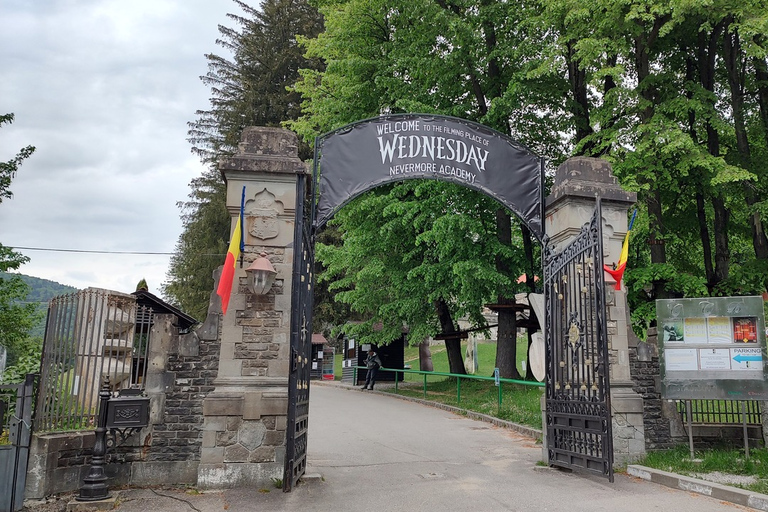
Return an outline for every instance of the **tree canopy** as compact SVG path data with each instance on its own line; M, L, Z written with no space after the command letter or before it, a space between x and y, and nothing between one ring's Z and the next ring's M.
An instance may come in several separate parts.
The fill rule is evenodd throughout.
M191 180L188 200L179 203L183 228L170 263L166 281L161 287L164 297L192 316L201 320L205 318L213 285L213 271L224 262L230 231L230 216L226 209L225 185L216 166L220 159L235 153L244 126L278 126L284 121L296 118L300 112L300 96L286 89L298 78L298 68L316 69L322 64L318 60L305 58L298 42L302 37L314 37L322 28L322 16L304 0L264 0L257 9L240 0L233 0L244 14L228 14L235 27L219 26L221 37L215 42L231 56L207 54L208 73L200 79L211 89L210 109L196 111L197 119L189 123L188 139L197 155L208 168L201 176ZM302 145L303 157L309 156L309 145Z
M370 0L317 0L326 20L326 30L306 45L309 56L324 59L326 70L303 70L295 89L303 94L303 117L290 125L306 138L361 118L400 112L441 113L474 120L503 131L549 159L550 169L570 155L598 156L609 160L623 187L638 192L640 212L631 241L632 249L626 278L636 327L641 330L654 319L653 299L663 297L763 293L768 283L766 232L766 159L762 157L768 148L768 2L758 1L736 4L717 0L709 2L600 0L588 3L572 0L543 0L525 3L435 0L396 1Z
M30 259L15 251L11 248L0 244L0 344L6 348L9 354L7 363L12 366L25 349L25 345L28 340L30 330L34 327L38 319L35 304L25 302L28 291L28 287L19 275L6 273L11 270L17 270ZM36 149L32 146L27 146L19 151L10 161L0 162L0 204L4 200L12 197L10 185L23 161L30 156ZM13 114L0 115L0 127L4 124L10 124L14 118Z

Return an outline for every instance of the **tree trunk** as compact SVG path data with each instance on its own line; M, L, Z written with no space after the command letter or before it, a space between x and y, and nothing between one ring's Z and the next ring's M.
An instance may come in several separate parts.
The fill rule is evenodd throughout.
M701 192L696 192L697 215L699 226L700 238L702 242L704 265L708 291L711 295L715 284L715 278L712 260L712 254L710 237L706 215L704 197Z
M503 309L498 312L498 329L496 353L496 367L499 368L499 374L501 378L520 379L521 377L516 365L517 336L516 321L516 314L514 310L509 310ZM504 299L500 298L500 304L515 304L515 299Z
M445 343L449 366L449 372L455 374L466 374L461 347L461 340L457 337L453 338L446 338ZM455 332L457 330L452 320L452 316L447 304L443 299L439 299L435 305L441 329L443 333Z
M589 105L589 101L586 78L586 72L580 68L575 54L576 40L571 40L566 45L566 61L568 72L568 76L573 100L570 104L570 109L576 131L575 142L577 145L583 139L594 133L590 123ZM589 155L594 144L584 144L577 152L574 156Z
M657 189L651 191L647 199L647 205L649 217L649 239L651 258L652 264L662 264L666 263L666 254L663 236L664 232L660 191ZM653 283L653 296L657 299L663 299L668 298L668 293L665 287L665 282L660 280L655 280Z
M741 166L749 171L751 167L751 154L745 122L744 111L744 76L742 72L745 57L741 49L740 40L737 29L727 31L724 35L724 42L723 46L724 60L727 70L737 147L741 162ZM768 239L765 233L761 218L758 212L753 212L749 217L754 251L757 259L768 259ZM760 200L751 182L743 182L743 188L747 205L751 207Z
M511 309L500 309L498 313L497 344L496 357L496 367L499 368L500 377L507 378L519 379L520 375L516 367L516 312ZM497 236L500 242L506 245L511 245L511 218L505 209L501 208L496 211ZM505 275L509 276L510 270L507 264L501 258L497 258L497 269ZM510 298L500 295L498 299L498 304L515 304L514 297Z
M430 345L428 340L424 340L418 345L419 351L419 367L420 371L434 371L431 352Z
M714 212L713 236L714 240L714 269L710 260L707 276L707 283L708 289L711 293L719 283L728 278L730 258L728 236L729 213L719 192L715 189L711 201ZM698 49L699 81L704 89L714 94L715 88L715 71L718 41L726 25L725 21L720 21L713 29L709 36L704 32L699 32ZM720 157L720 144L719 133L708 118L705 122L707 138L707 149L712 156ZM711 257L711 251L708 231L701 234L703 247L706 252L705 263L707 269L707 259ZM715 112L715 106L712 100L708 100L710 112Z
M708 291L711 296L714 287L715 281L710 233L706 213L706 205L703 185L700 180L697 184L697 191L695 195L696 205L697 219L699 226L699 235L702 243L703 255L703 260ZM700 62L691 55L686 60L686 80L691 82L695 81L701 77L701 69L704 64ZM688 115L688 120L689 124L688 128L691 139L698 145L699 141L696 126L696 110L690 109ZM700 33L699 52L701 52L704 39ZM691 102L694 96L692 91L688 91L686 95ZM687 51L683 47L681 51Z
M645 106L639 113L641 123L646 124L650 122L654 114L656 91L653 85L648 82L651 69L649 54L651 46L654 44L664 20L658 18L650 31L641 33L634 41L634 62L638 80L638 86L641 97L645 100ZM666 252L664 242L665 228L663 218L662 200L658 180L652 179L647 184L650 189L646 197L649 220L649 239L651 258L651 263L656 264L666 263ZM656 279L653 283L654 298L659 299L667 298L668 293L665 289L665 282Z
M712 202L714 210L715 253L715 270L714 268L715 283L719 284L728 278L730 258L729 241L727 235L730 215L721 196L712 197Z

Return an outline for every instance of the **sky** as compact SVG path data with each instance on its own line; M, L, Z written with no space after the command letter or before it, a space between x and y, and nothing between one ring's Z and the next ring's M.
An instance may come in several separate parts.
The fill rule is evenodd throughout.
M35 153L24 162L10 186L13 197L0 202L0 242L31 258L18 272L78 288L95 287L131 293L142 278L147 280L150 292L160 295L160 286L165 280L170 258L167 254L105 254L49 250L172 253L182 229L177 202L187 200L190 181L205 170L186 140L187 123L196 119L195 111L209 108L210 91L198 78L207 72L206 53L228 55L216 42L219 24L234 27L226 13L242 14L233 0L1 0L0 11L0 114L15 113L14 124L0 126L0 161L7 161L28 144L36 147Z

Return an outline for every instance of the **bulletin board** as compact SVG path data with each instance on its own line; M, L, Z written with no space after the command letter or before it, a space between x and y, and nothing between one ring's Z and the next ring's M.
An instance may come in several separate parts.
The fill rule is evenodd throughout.
M740 400L768 400L768 374L766 370L766 338L763 299L758 296L740 297L671 299L656 301L657 327L660 346L660 361L662 381L662 399L717 399Z

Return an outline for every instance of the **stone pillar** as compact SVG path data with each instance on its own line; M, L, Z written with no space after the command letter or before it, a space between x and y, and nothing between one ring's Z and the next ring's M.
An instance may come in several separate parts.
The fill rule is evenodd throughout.
M625 191L619 186L608 162L596 158L576 157L567 160L558 167L552 192L547 199L545 230L551 240L559 250L579 233L582 226L590 220L594 210L596 197L600 196L602 200L604 262L609 265L618 261L628 226L628 210L636 201L636 194ZM604 272L610 367L611 405L613 421L614 462L620 465L642 456L645 452L642 397L634 391L630 371L629 351L635 349L638 341L631 330L627 306L625 289L614 290L615 280L608 274Z
M219 168L227 184L227 205L234 229L239 214L242 190L245 186L243 265L237 264L229 305L216 330L221 343L219 367L214 390L203 401L203 443L198 474L198 486L202 488L222 488L243 485L271 486L271 478L283 478L288 402L288 385L290 354L290 335L291 285L297 175L308 172L306 166L298 157L298 139L293 133L279 128L249 127L244 130L237 154L220 162ZM264 251L277 272L275 283L266 295L255 296L247 290L245 268ZM221 314L220 300L213 299L211 306ZM216 326L209 316L208 329Z

